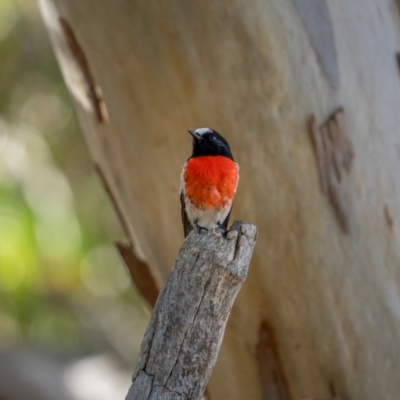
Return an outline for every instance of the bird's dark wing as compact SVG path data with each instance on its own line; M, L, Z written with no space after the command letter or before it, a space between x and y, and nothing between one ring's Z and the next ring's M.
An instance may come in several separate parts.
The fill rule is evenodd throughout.
M228 214L222 224L223 227L228 230L228 224L232 209L232 206Z
M184 232L184 234L185 238L186 238L193 228L191 224L188 219L185 208L185 205L183 192L180 193L181 214L181 215Z

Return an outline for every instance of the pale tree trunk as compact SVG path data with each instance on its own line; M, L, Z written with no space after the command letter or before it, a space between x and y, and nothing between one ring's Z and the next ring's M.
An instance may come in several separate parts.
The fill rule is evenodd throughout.
M227 137L240 167L240 182L232 216L256 223L259 235L248 278L233 308L216 367L208 384L211 400L276 400L339 396L343 399L399 399L400 385L400 255L397 224L400 219L400 78L395 54L400 48L400 25L397 3L391 0L335 0L203 1L39 0L63 73L75 100L91 154L112 196L137 254L149 268L146 280L162 285L183 241L178 196L180 169L190 152L190 138L185 130L209 125Z

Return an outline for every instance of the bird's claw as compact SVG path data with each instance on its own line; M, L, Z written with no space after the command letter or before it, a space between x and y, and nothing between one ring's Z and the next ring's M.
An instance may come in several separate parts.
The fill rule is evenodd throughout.
M196 223L196 228L198 233L200 234L204 234L208 232L209 231L205 228L197 224Z
M229 230L225 228L222 224L218 224L218 226L214 229L217 231L221 233L223 237L227 237L226 236L229 231Z
M223 237L227 237L226 236L229 231L229 230L225 228L222 224L217 224L219 225L212 230L213 231L223 236ZM208 229L197 224L196 223L196 228L198 233L200 234L204 234L208 233L209 230Z

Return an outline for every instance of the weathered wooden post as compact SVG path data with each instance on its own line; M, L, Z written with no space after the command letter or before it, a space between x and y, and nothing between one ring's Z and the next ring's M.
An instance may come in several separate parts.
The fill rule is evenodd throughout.
M235 299L246 277L256 240L257 231L255 226L243 222L235 221L226 238L213 232L206 234L199 234L193 231L184 242L174 266L160 294L145 334L132 383L126 400L165 400L169 399L196 400L202 397L219 351L225 329L226 323Z

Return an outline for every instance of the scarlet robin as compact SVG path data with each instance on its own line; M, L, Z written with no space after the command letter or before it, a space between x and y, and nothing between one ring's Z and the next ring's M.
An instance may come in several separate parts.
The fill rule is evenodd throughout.
M184 165L181 176L180 192L181 210L185 238L193 228L197 228L199 232L206 230L218 229L226 234L228 222L239 177L239 166L234 160L228 142L215 130L208 128L201 128L187 131L193 136L193 144L192 155Z

